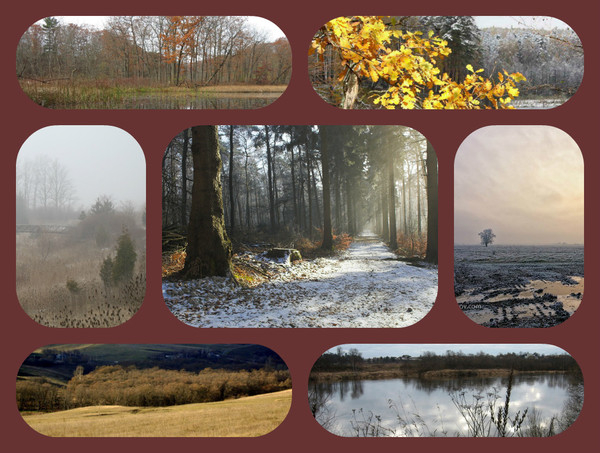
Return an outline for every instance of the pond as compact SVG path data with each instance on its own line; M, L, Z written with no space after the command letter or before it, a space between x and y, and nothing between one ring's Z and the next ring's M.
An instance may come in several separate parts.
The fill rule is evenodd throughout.
M34 102L47 108L58 109L211 109L257 109L267 106L280 97L285 88L250 89L196 90L183 88L179 89L136 89L113 87L98 89L94 87L83 86L59 85L45 86L25 84L21 86L25 92Z
M408 378L377 380L357 380L337 382L311 382L309 388L309 399L311 406L317 408L315 418L327 430L337 435L349 437L364 436L386 436L409 437L434 436L471 436L468 425L476 418L490 420L490 403L497 414L499 408L504 406L508 381L508 377L486 377L479 378L424 379ZM528 436L526 429L536 423L548 431L552 417L556 417L553 423L553 435L564 429L576 418L583 401L583 383L579 376L560 374L528 374L514 376L510 398L509 418L514 419L519 410L521 415L527 409L521 435ZM472 418L462 416L456 404L463 405L463 411L480 411L479 415ZM498 435L493 427L491 435Z

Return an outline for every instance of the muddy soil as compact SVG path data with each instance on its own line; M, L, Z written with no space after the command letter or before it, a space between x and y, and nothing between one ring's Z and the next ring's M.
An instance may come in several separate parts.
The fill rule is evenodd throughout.
M584 281L583 276L583 249L580 253L569 249L566 254L559 249L551 249L540 252L528 249L507 251L499 249L498 254L493 251L481 251L456 248L455 253L455 295L460 307L466 315L476 323L489 327L550 327L561 323L568 319L579 307L583 294Z

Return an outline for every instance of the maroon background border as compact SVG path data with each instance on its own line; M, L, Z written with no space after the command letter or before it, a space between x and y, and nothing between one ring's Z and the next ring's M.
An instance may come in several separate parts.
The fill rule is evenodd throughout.
M7 220L0 226L3 250L7 253L1 263L3 296L0 323L2 350L0 382L0 422L3 451L83 452L132 451L161 452L170 449L200 448L223 451L305 451L310 449L358 452L373 449L389 449L503 452L510 449L552 452L597 450L600 445L600 360L600 313L598 277L600 179L594 174L599 170L600 40L598 36L599 2L586 0L559 1L544 0L485 2L471 0L376 4L347 0L337 5L319 0L308 0L298 3L279 1L248 1L210 2L182 0L175 3L151 6L149 1L105 0L101 2L23 0L3 4L0 82L2 89L2 141L0 173L2 208ZM169 141L184 128L202 124L398 124L413 127L425 135L433 144L439 160L439 292L435 307L422 321L404 329L198 329L181 324L167 309L161 297L161 157ZM547 329L489 329L476 325L460 312L453 295L453 160L460 143L475 129L494 124L558 126L580 145L585 161L585 269L588 283L578 312L562 325ZM115 125L130 133L144 149L147 165L147 295L141 310L128 322L112 329L52 329L35 324L20 308L15 291L15 161L19 148L29 135L46 125ZM545 111L344 111L324 104L311 88L307 73L307 49L314 31L329 19L349 14L428 15L540 15L557 17L569 24L580 35L585 51L585 76L579 91L563 106ZM19 88L15 74L15 49L22 32L38 19L52 15L125 15L129 14L260 15L276 23L287 35L293 50L293 75L289 88L274 104L260 110L214 111L104 111L100 110L72 111L48 110L33 104ZM545 439L388 438L370 439L340 438L325 431L312 419L307 402L307 377L314 360L326 349L343 343L550 343L567 350L579 363L585 378L585 405L579 418L567 432ZM15 404L15 379L20 364L33 349L49 343L258 343L277 351L290 367L294 384L292 409L280 427L261 438L173 438L151 439L140 438L94 439L47 438L33 431L21 418Z

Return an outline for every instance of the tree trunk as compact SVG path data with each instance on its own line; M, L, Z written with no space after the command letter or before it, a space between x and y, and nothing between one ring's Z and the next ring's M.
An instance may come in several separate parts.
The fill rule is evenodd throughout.
M294 229L296 232L299 228L300 223L299 222L300 218L298 210L298 205L296 189L295 167L294 152L294 145L290 145L291 162L290 162L292 185L293 211L294 219Z
M184 131L183 141L182 159L181 163L182 181L182 192L180 217L181 225L182 227L188 223L187 212L187 159L189 143L189 130L186 128Z
M427 168L427 210L428 214L427 219L427 240L426 261L434 264L438 264L438 188L437 165L437 161L434 150L430 142L428 140L427 145L426 170Z
M312 189L311 184L311 170L310 165L311 167L310 155L308 147L306 147L306 156L307 178L307 186L308 208L308 236L312 241L313 231L313 225L312 208L313 210L312 203L312 197L311 193Z
M192 152L194 171L191 211L187 237L188 241L186 261L182 273L186 278L199 278L209 276L226 276L230 272L232 248L225 229L221 179L221 170L222 164L219 151L217 126L198 126L192 128Z
M230 210L230 234L233 238L235 227L235 220L234 197L233 187L234 167L234 145L233 140L234 130L234 126L230 124L229 129L230 150L229 157L229 177L228 186L229 190Z
M389 195L388 199L389 203L389 230L389 243L390 247L393 251L398 248L397 239L396 214L395 189L394 164L393 151L389 150L390 155L388 169L388 181Z
M268 181L269 203L269 209L270 223L271 231L275 231L275 206L273 186L272 169L273 168L271 152L269 138L269 132L268 127L269 126L265 125L265 138L267 154L267 165Z
M346 75L343 86L343 92L342 109L353 109L356 100L358 96L359 83L357 75L350 69L349 69Z
M330 133L329 126L320 126L321 140L321 157L322 169L323 199L323 240L321 246L322 249L327 250L333 250L333 240L331 218L331 204L330 185L329 162L329 147L330 143L329 138Z

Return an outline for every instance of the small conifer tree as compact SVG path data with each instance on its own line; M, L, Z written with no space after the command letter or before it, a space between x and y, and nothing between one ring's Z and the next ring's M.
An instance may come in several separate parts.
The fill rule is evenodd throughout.
M115 284L129 281L133 276L134 268L137 257L134 244L126 229L124 229L122 234L119 238L117 244L117 252L113 263L112 274L112 279Z
M100 276L106 288L107 287L111 287L113 283L113 259L109 256L104 260L100 269Z

